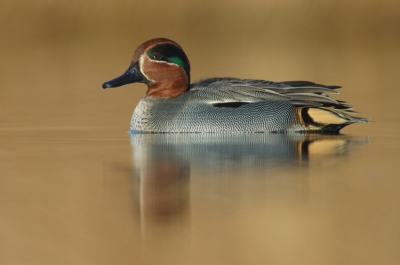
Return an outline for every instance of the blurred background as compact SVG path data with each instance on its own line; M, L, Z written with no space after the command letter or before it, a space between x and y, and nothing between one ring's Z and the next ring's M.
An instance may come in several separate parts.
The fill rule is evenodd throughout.
M263 247L270 250L268 262L272 264L346 264L399 264L399 232L398 157L400 124L399 100L400 66L400 1L390 0L315 1L305 0L248 0L244 1L130 0L98 1L56 0L2 0L0 11L0 156L0 264L266 264L253 253L254 248L226 247L227 242L244 239L254 239L262 257ZM102 90L102 83L123 73L129 65L133 52L143 42L154 37L167 37L177 42L183 47L191 62L193 79L218 76L264 79L273 81L304 80L343 87L335 98L349 102L362 117L370 117L373 122L369 124L356 124L344 129L345 134L371 138L371 143L361 154L353 156L353 165L340 173L355 177L347 186L330 179L328 183L338 187L340 192L353 191L343 203L350 206L336 212L344 216L355 209L368 209L353 219L348 233L335 234L343 227L333 225L330 220L337 215L322 215L310 210L304 218L301 207L288 215L281 212L282 200L271 208L274 213L288 217L274 219L275 225L294 218L302 224L269 231L273 237L264 243L255 230L253 235L241 234L223 241L202 238L206 211L212 218L217 212L202 202L200 189L192 188L192 203L200 208L196 220L192 211L193 234L186 231L182 237L171 236L181 228L175 226L161 233L173 240L167 245L156 239L151 241L152 247L143 248L143 236L132 226L130 166L131 152L128 136L129 121L135 106L145 93L145 84L135 84L114 89ZM319 178L313 188L323 191L321 179L336 176L328 170L296 173ZM304 245L300 239L307 234L300 231L311 221L310 230L317 228L312 245ZM176 244L185 249L185 253L164 251L161 257L152 259L158 249ZM358 188L357 176L368 173L370 177L365 189ZM377 191L369 186L378 176L388 176ZM233 209L229 218L215 220L215 231L236 216ZM244 218L234 220L233 228L253 226ZM220 255L206 252L208 244L215 247L220 243ZM216 179L204 183L193 177L192 185L207 186ZM280 237L296 230L294 241ZM372 220L362 230L357 230L358 222ZM259 225L266 216L261 214L254 217ZM280 189L285 189L294 178L285 180ZM325 237L335 240L320 247ZM193 242L193 248L187 249L187 241ZM358 193L357 202L348 204ZM238 214L251 214L243 208ZM389 204L384 213L378 210ZM230 253L237 253L233 260ZM289 244L291 251L284 250Z
M185 1L181 0L161 1L99 1L93 2L71 1L13 1L3 0L1 6L1 73L1 120L16 126L64 126L91 125L96 122L128 129L127 122L137 101L144 95L145 85L137 84L113 90L102 91L101 83L120 74L127 68L134 51L142 42L155 37L167 37L179 43L188 54L192 67L192 79L216 76L233 76L243 78L257 78L275 81L294 80L306 80L343 86L340 99L348 101L365 116L380 120L399 115L393 109L398 77L400 22L400 2L387 0L319 1ZM379 108L370 107L380 101Z

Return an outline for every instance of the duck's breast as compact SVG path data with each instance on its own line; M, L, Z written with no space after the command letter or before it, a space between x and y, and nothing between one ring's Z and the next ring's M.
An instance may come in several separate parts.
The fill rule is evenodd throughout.
M301 128L298 121L295 108L289 100L265 100L257 102L214 102L211 100L206 100L200 95L194 96L194 93L186 93L178 97L170 99L166 99L147 97L143 98L137 106L132 117L131 126L131 130L154 132L231 132L235 133L254 132L280 132L290 130L300 130Z

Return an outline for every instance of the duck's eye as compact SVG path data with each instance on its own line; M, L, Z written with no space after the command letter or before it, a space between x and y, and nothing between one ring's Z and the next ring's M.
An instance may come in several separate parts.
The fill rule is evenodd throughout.
M162 58L162 56L160 54L156 53L152 55L151 58L151 59L156 60L161 60Z

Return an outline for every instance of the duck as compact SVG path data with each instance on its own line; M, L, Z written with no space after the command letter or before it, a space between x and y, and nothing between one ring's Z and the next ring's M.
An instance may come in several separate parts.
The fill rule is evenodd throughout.
M313 82L305 81L292 81L276 82L254 79L243 79L231 77L217 77L201 79L192 83L190 79L190 66L189 59L180 45L174 41L166 38L154 38L143 43L135 50L129 68L120 76L104 83L102 88L112 88L134 83L143 83L147 85L146 95L138 103L132 115L130 126L131 132L156 133L301 133L314 132L332 134L338 134L343 127L355 123L369 122L370 119L353 116L354 112L353 107L342 101L334 99L328 95L338 94L337 90L340 86L318 84Z

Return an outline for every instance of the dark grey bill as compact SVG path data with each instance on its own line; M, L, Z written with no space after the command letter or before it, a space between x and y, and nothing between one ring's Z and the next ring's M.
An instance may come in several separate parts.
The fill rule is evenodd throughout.
M143 82L144 78L143 76L138 69L137 64L134 65L129 67L125 72L125 73L118 77L109 81L105 82L102 86L104 88L117 87L128 84L138 82Z

